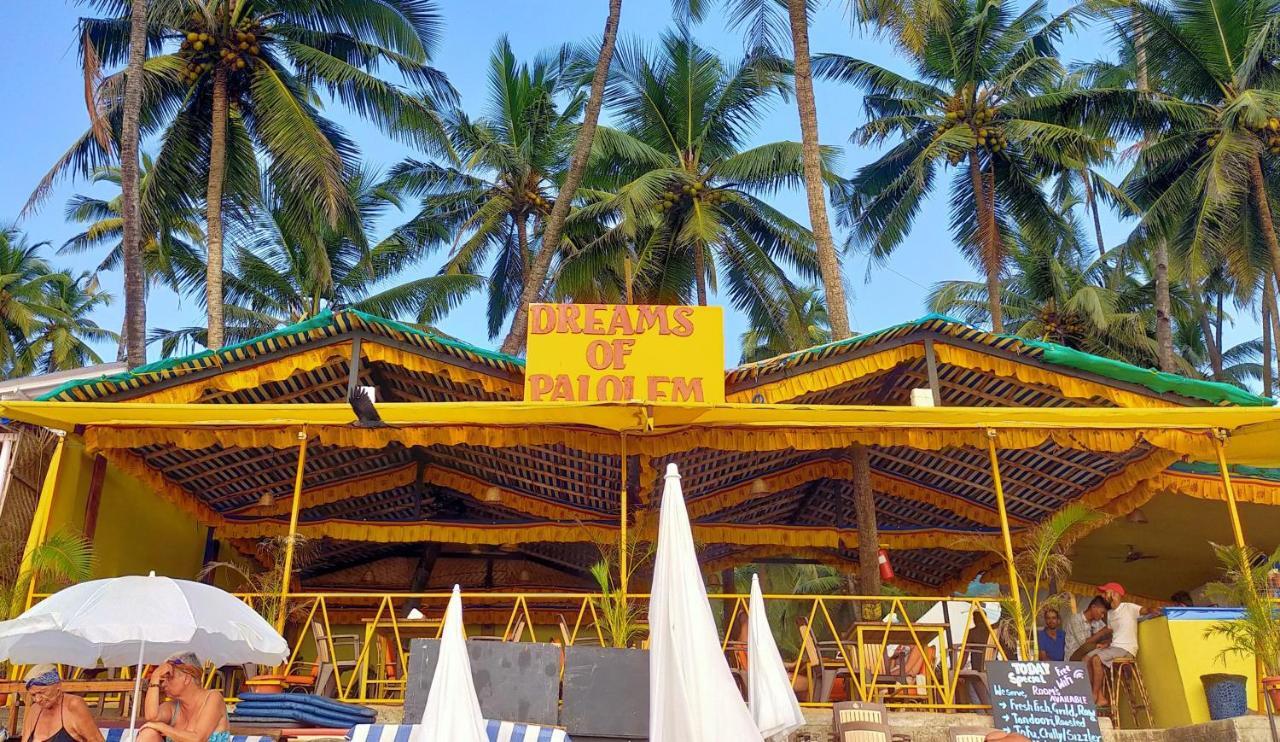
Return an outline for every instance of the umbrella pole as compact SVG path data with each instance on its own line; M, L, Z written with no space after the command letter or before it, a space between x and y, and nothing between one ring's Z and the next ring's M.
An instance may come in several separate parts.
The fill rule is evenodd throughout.
M135 681L135 690L132 704L129 731L130 729L129 739L125 742L132 742L136 740L137 734L136 724L141 696L141 691L143 668L143 660L145 649L145 639L140 644Z

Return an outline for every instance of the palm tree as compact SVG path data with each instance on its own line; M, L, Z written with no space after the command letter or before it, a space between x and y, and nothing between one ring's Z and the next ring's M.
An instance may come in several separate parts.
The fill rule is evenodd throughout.
M387 184L405 194L422 198L420 210L401 231L415 236L426 245L451 244L453 251L441 272L474 274L491 265L488 292L488 337L498 336L514 309L551 214L558 202L568 160L579 130L577 121L585 100L573 90L576 86L568 50L539 57L530 64L518 63L506 37L501 38L490 59L490 98L486 115L475 119L458 110L447 116L451 144L462 162L459 168L409 158L392 169ZM556 96L569 94L562 106Z
M843 339L850 335L847 304L839 256L833 240L826 202L825 183L812 76L808 26L815 4L812 0L732 0L728 3L730 27L746 27L748 50L784 56L789 50L793 59L794 87L801 133L806 201L825 293L829 300L830 323L835 339ZM695 21L702 20L712 4L706 0L672 0L677 12Z
M776 328L768 325L761 327L752 326L741 335L742 363L751 363L828 342L834 339L830 326L826 305L819 290L815 287L795 287L793 295L780 302L788 309L784 328Z
M1008 0L946 0L941 16L927 26L921 52L910 55L919 77L915 80L869 62L841 55L819 55L815 65L820 76L853 84L862 89L869 122L854 132L852 139L862 144L901 139L886 155L859 170L851 185L853 193L845 217L853 227L854 238L868 244L873 257L883 259L905 240L925 198L937 183L937 169L945 164L956 168L951 190L952 232L959 246L985 273L991 325L999 333L1004 327L999 299L1000 276L1006 260L1000 236L1010 230L1009 219L1047 240L1063 226L1050 206L1041 185L1044 163L1055 162L1057 151L1084 151L1090 133L1046 121L1039 113L1044 104L1036 96L1062 74L1053 53L1056 40L1070 22L1071 14L1047 19L1043 2L1034 2L1018 15Z
M47 246L48 242L30 243L24 233L12 226L0 226L0 370L7 376L14 374L21 348L53 309L49 306L47 288L54 279L54 275L48 263L39 256L39 251Z
M635 282L641 292L688 294L689 285L671 287L670 280L676 276L691 278L698 304L705 304L721 270L726 277L729 302L755 319L781 328L785 312L777 301L791 285L787 267L806 279L820 279L811 233L760 198L801 183L804 175L802 145L783 141L744 148L756 122L776 95L786 93L785 66L775 57L756 56L728 65L693 41L686 32L665 34L655 50L631 44L621 49L610 91L620 129L601 128L597 142L598 186L592 203L581 210L581 218L617 219L601 244L627 242L635 255ZM829 165L833 152L823 151Z
M467 274L432 275L394 283L395 277L416 265L423 255L420 243L398 230L372 245L368 236L389 209L400 206L398 194L380 183L375 172L359 171L346 180L347 198L356 205L360 218L356 225L330 226L321 211L299 194L275 191L264 183L265 209L248 225L227 272L227 337L236 343L316 315L325 309L351 308L424 326L438 321L468 295L484 286L483 277ZM206 346L206 327L155 329L150 340L160 342L164 357Z
M1145 29L1145 48L1153 73L1158 71L1163 86L1152 95L1164 116L1150 132L1126 187L1135 200L1146 209L1138 231L1150 242L1170 241L1198 263L1208 264L1256 241L1263 245L1272 272L1280 278L1280 244L1277 240L1268 183L1274 180L1280 146L1280 101L1275 92L1275 66L1271 52L1280 40L1280 29L1274 21L1277 6L1274 0L1235 0L1210 4L1179 0L1158 6L1138 2L1128 7L1135 23Z
M538 299L544 289L553 261L561 248L561 240L572 202L585 175L593 145L616 41L621 12L622 0L610 0L601 43L601 48L594 70L583 120L577 136L566 176L560 187L559 197L548 216L541 248L534 257L515 307L511 328L501 348L504 353L514 355L522 349L526 340L529 305Z
M59 530L52 533L33 550L18 570L0 575L0 621L15 618L25 610L28 594L33 587L41 591L87 580L92 575L94 563L93 544L82 535L66 530ZM14 540L3 545L4 551L0 553L6 563L17 564L21 558L21 543Z
M153 285L162 285L178 294L186 294L200 285L205 277L205 259L202 247L204 231L199 209L189 201L181 199L160 200L149 196L157 170L150 156L143 155L139 183L141 202L140 222L141 246L145 299ZM72 196L65 209L65 220L84 225L85 229L72 237L59 249L59 253L82 253L107 247L108 251L94 270L98 273L120 269L123 262L123 193L117 197L106 199L85 195ZM121 184L122 167L103 167L95 170L89 179L91 183ZM127 317L122 332L122 341L126 340L129 329ZM125 343L121 342L118 359L125 360Z
M143 68L147 51L147 0L131 0L128 56L124 88L121 134L119 142L121 165L123 260L125 311L123 342L128 368L134 368L146 363L146 282L143 263L140 182L138 167L143 81Z
M102 359L90 343L119 342L119 335L96 324L91 318L94 313L113 302L112 296L101 290L95 277L87 272L76 275L62 271L52 274L44 287L44 305L47 309L44 319L25 339L19 348L14 370L16 375L64 371L102 363Z
M141 134L163 139L157 160L165 194L197 195L203 190L208 232L206 286L210 346L223 345L223 259L224 205L240 205L257 196L260 161L276 189L306 193L330 224L357 219L343 180L356 148L337 127L321 115L315 103L322 89L391 135L426 150L444 152L448 147L435 104L454 95L442 74L427 64L440 32L440 19L433 0L394 0L299 3L288 0L154 0L148 14L148 34L153 50L168 50L145 61ZM116 2L105 6L120 13L113 17L82 20L83 57L88 67L120 65L127 47L127 8ZM35 190L28 209L46 195L54 179L71 172L86 176L113 156L89 131L75 142ZM122 75L105 77L99 89L105 123L114 131L120 127ZM417 95L376 76L383 64L395 68L406 81L425 92Z
M1104 259L1086 261L1074 240L1050 244L1030 238L1025 231L1018 234L1009 251L1010 266L999 295L1007 332L1018 335L1052 342L1095 354L1146 366L1155 362L1156 348L1150 332L1154 321L1144 286L1128 276L1116 280ZM932 288L927 301L931 311L949 314L975 324L990 319L985 282L945 281Z

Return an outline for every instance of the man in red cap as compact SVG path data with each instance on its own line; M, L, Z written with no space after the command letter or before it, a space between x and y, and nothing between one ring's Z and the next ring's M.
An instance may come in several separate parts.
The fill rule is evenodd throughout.
M1084 658L1089 672L1096 705L1100 707L1109 707L1106 681L1107 671L1116 659L1136 657L1138 651L1137 624L1140 616L1146 614L1148 610L1136 604L1121 601L1126 592L1119 583L1109 582L1098 587L1098 594L1108 605L1107 620L1110 643L1092 651Z

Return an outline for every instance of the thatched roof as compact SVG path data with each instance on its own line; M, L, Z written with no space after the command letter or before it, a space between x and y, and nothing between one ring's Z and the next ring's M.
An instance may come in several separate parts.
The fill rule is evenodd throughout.
M507 430L490 437L438 429L405 436L393 428L322 436L309 446L300 523L304 533L342 545L327 556L326 571L397 555L405 544L432 541L482 546L584 545L616 537L623 463L615 437L565 428L553 435L534 430ZM729 401L894 407L908 405L911 389L936 387L943 407L1107 407L1264 406L1272 401L1229 386L1148 371L1047 343L988 333L942 316L929 318L731 370L725 374ZM156 363L129 373L66 384L46 396L48 400L311 405L343 401L352 385L376 386L380 402L501 402L521 399L524 367L521 361L355 311L332 312L221 351ZM749 431L737 431L734 445L719 445L720 436L676 430L663 443L629 448L627 481L636 529L651 527L660 489L660 464L678 462L696 534L712 561L786 556L845 564L855 557L856 522L850 504L849 436L805 430L758 445ZM982 436L906 434L880 439L867 430L880 531L900 575L933 589L967 578L982 567L998 533L990 465ZM110 460L231 538L246 539L281 533L287 524L297 459L296 444L278 430L241 435L165 434L153 437L85 430ZM1140 433L1103 447L1073 439L1069 433L1027 433L1002 442L999 456L1014 535L1071 502L1082 501L1121 515L1153 496L1153 486L1182 487L1169 467L1183 456Z

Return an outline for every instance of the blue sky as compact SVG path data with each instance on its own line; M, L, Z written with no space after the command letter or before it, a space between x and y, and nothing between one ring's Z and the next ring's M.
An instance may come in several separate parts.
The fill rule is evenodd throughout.
M0 223L13 221L38 180L87 124L75 47L75 21L85 10L62 0L0 3L0 94L9 103L0 125ZM468 111L479 111L485 104L487 59L499 35L506 33L518 55L526 58L543 49L600 35L605 9L604 0L439 0L447 28L433 63L449 76ZM867 257L853 252L844 258L853 325L860 330L872 330L924 315L927 289L939 280L974 277L973 271L954 248L947 232L948 214L943 198L935 198L922 213L909 239L887 264L868 269ZM811 25L811 47L814 52L835 51L869 59L905 72L910 71L891 43L852 28L841 0L829 0ZM859 96L851 88L819 82L816 90L822 141L844 148L840 169L846 175L878 154L848 143L848 134L863 120ZM49 240L55 248L79 230L63 220L63 206L74 193L112 194L110 189L93 190L85 183L61 182L39 212L18 224L35 240ZM360 144L365 161L384 168L413 153L333 104L326 112ZM654 39L672 23L668 0L625 0L621 28L624 37ZM193 302L157 290L149 304L149 324L170 327L201 323L204 311ZM492 347L484 328L484 301L478 297L453 312L440 328L470 342ZM756 142L800 139L793 103L781 103L764 120L755 135ZM715 15L698 28L698 39L727 57L736 57L743 47L739 33L725 29L722 17ZM1063 46L1067 60L1090 59L1106 54L1107 28L1096 27L1079 32ZM731 311L726 313L726 363L736 364L742 320ZM804 223L808 220L802 192L784 192L775 196L775 205ZM58 255L54 264L76 270L92 270L101 255ZM118 330L124 305L118 300L98 316L99 323ZM1126 233L1126 227L1108 215L1103 223L1107 239L1112 244ZM1251 320L1229 332L1228 345L1257 335ZM108 274L102 280L109 291L120 293L120 275ZM421 266L423 272L434 271L441 259L438 255ZM1059 13L1067 3L1051 0L1051 10ZM100 349L105 358L115 357L113 347Z

